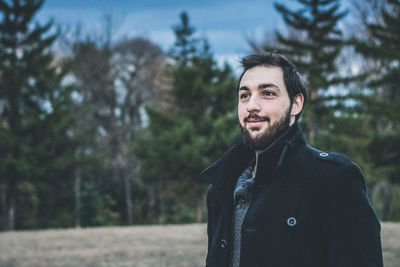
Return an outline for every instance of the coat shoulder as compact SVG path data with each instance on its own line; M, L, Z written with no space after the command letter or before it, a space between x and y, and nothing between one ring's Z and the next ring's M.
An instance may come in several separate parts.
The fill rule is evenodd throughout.
M307 149L310 155L314 158L322 163L331 164L338 166L353 165L354 165L354 163L350 158L343 154L334 152L328 152L322 151L311 146L307 146Z
M333 192L331 196L339 194L344 188L344 185L348 185L355 186L363 190L365 189L365 179L359 166L348 157L342 154L333 152L325 152L307 145L307 147L297 155L297 159L300 163L295 166L299 167L295 173L296 178L300 177L304 178L303 181L306 181L308 187L319 192Z

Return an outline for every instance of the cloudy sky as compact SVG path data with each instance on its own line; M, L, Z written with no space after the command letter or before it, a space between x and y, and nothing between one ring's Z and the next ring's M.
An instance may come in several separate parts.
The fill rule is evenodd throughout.
M238 58L251 52L247 39L255 40L260 42L272 35L275 29L285 30L286 28L280 15L276 11L274 7L275 2L283 3L292 10L296 10L298 6L297 1L293 0L46 0L38 15L38 19L43 22L52 17L56 23L73 28L80 24L84 32L99 32L101 27L103 14L111 14L117 29L113 39L125 37L141 36L149 39L160 46L165 51L169 51L174 41L174 35L171 27L179 23L179 14L183 11L187 11L191 20L191 24L197 29L197 34L208 39L214 54L220 62L226 60L234 66ZM344 0L345 9L349 9L348 0Z
M54 17L55 22L66 26L75 27L79 22L85 31L95 31L100 28L102 15L111 13L118 28L114 36L118 39L124 36L142 36L148 38L160 46L166 51L170 48L174 41L174 35L171 27L179 22L179 14L184 10L188 12L192 24L196 29L198 34L207 38L211 45L212 50L217 57L232 60L246 54L250 51L246 38L260 41L265 38L266 34L271 34L275 28L284 28L280 15L274 9L272 0L146 0L46 0L38 16L39 20L44 21ZM293 5L293 1L286 0L282 2Z

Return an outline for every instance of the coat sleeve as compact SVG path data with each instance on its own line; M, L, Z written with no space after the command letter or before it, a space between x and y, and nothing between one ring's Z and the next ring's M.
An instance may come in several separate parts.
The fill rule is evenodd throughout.
M364 178L359 168L354 164L348 164L341 167L334 179L332 190L329 196L329 200L326 219L327 230L328 258L330 267L343 267L347 266L356 267L383 267L382 251L380 233L380 224L373 210L366 194Z

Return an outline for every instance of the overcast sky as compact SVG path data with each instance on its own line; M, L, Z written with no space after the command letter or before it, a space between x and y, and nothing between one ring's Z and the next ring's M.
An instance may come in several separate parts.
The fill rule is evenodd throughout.
M270 0L178 0L46 0L38 16L39 20L44 21L50 18L54 18L55 22L63 25L73 27L80 23L85 31L92 31L100 28L102 14L112 14L119 26L115 38L119 38L123 36L142 36L148 38L160 46L165 52L171 47L174 41L174 36L171 26L179 23L179 14L183 11L187 11L190 17L192 25L196 28L198 34L207 38L215 55L219 58L233 59L246 54L250 51L246 38L262 40L266 33L272 33L273 29L283 26L282 20L273 7L274 1ZM290 0L282 1L290 4Z
M118 30L114 36L115 38L141 36L149 39L160 46L165 51L169 51L174 41L174 35L171 27L179 23L179 14L183 11L187 11L191 19L191 23L196 29L198 34L205 37L209 40L213 52L219 60L226 59L233 64L239 57L250 53L250 48L245 38L261 41L272 34L274 29L286 29L280 15L275 10L273 4L275 0L46 0L38 15L39 21L45 21L53 17L56 23L74 28L80 22L85 32L92 32L100 29L102 14L112 14L117 25ZM279 0L292 8L296 1L290 0Z

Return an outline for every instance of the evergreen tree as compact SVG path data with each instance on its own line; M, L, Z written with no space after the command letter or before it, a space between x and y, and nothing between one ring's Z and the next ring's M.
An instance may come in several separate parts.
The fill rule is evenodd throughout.
M371 155L366 152L372 134L368 123L369 115L363 112L363 104L360 100L360 93L345 87L353 78L343 72L343 68L338 61L342 51L347 44L338 25L341 20L346 16L347 12L340 11L340 0L298 0L299 8L293 11L282 4L275 4L275 8L282 16L288 27L287 36L276 31L276 46L263 46L262 50L276 50L290 58L304 75L307 82L309 99L303 114L301 122L311 144L324 150L341 152L348 155L360 165L366 175L368 184L373 184L374 180Z
M342 40L342 34L338 27L338 22L347 14L339 11L340 6L338 0L298 0L301 7L297 10L290 10L285 5L277 3L275 6L276 10L281 14L285 22L288 26L288 34L285 36L279 32L275 31L277 43L277 47L265 46L261 49L269 51L276 50L290 58L304 75L308 83L309 102L303 118L303 125L309 137L310 141L314 143L317 131L322 127L321 122L321 116L332 116L332 110L329 110L326 104L326 93L332 86L337 85L339 81L336 60L344 44Z
M199 40L192 37L195 32L195 28L189 24L189 15L185 12L180 13L181 24L177 25L173 27L176 39L174 46L171 50L170 55L173 59L183 64L187 64L189 60L193 57L196 52L196 46Z
M61 214L68 214L68 205L58 206L62 203L68 203L62 198L68 195L69 182L68 175L72 172L73 160L74 140L68 131L73 119L70 109L72 103L71 96L71 88L60 86L64 73L61 67L57 67L56 62L51 51L51 47L57 35L51 33L52 21L44 25L33 24L34 16L43 4L41 0L12 1L0 0L0 6L0 154L0 188L1 216L4 229L48 227L44 220L56 217Z
M388 4L382 10L382 23L374 23L366 25L372 38L368 40L353 40L355 44L356 50L370 60L373 60L378 68L371 69L364 75L366 78L365 83L367 87L373 90L373 93L363 99L366 101L365 110L371 115L371 127L374 131L373 137L369 150L374 163L375 175L382 178L393 185L392 192L391 208L380 207L378 211L382 219L400 220L400 168L399 164L400 160L400 119L398 115L400 111L400 92L398 87L400 83L400 56L399 52L400 48L400 0L387 0ZM377 188L382 187L379 184Z
M351 156L368 174L371 168L369 155L365 152L370 136L370 131L366 122L366 115L362 113L361 105L355 93L343 87L351 78L342 73L338 61L340 54L346 43L338 24L347 12L340 12L340 0L298 0L300 7L296 10L291 10L282 4L275 4L275 8L282 16L288 27L288 32L286 36L276 31L276 38L277 44L273 46L263 46L264 50L276 50L290 58L304 75L307 82L308 92L308 102L303 114L301 122L310 142L321 149L341 152ZM352 126L357 123L357 127Z
M171 67L172 77L170 92L173 104L167 110L153 102L148 108L150 125L140 141L136 143L135 150L141 162L142 173L151 187L149 193L149 213L146 214L148 221L170 223L178 223L200 221L204 220L205 186L200 177L200 173L210 161L215 159L239 137L239 130L235 110L236 99L235 90L235 81L231 70L227 65L223 68L218 67L211 53L206 40L197 39L186 13L181 13L181 24L174 27L177 41L172 51L172 57L176 60ZM177 30L187 28L191 31Z

